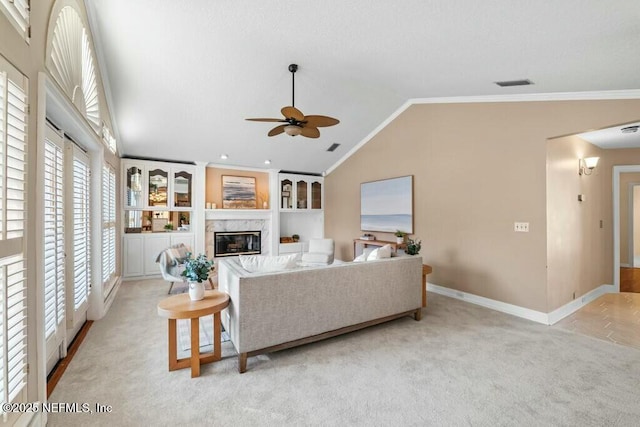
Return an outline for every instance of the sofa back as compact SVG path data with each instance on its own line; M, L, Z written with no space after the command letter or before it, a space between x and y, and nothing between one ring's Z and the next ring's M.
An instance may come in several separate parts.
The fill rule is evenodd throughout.
M417 309L422 305L422 257L405 256L361 263L347 263L321 267L304 268L264 274L248 273L234 260L219 260L219 290L229 294L231 302L222 317L225 326L237 351L241 353L262 349L291 341Z

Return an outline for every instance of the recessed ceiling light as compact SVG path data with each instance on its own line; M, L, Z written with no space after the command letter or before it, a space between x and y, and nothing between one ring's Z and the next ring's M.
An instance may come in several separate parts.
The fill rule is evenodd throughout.
M637 132L640 126L639 125L635 125L633 126L625 127L621 129L621 132L624 133L633 133Z
M220 159L224 160L228 159L228 155L226 154L221 154L220 157Z
M271 164L271 160L268 159L264 161L264 164L268 165Z

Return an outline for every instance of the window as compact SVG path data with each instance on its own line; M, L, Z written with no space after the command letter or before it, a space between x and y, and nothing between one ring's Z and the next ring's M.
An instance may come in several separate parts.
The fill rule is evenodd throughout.
M116 230L116 198L115 194L116 188L115 170L109 165L105 164L103 167L102 184L102 220L103 224L102 229L102 278L104 285L104 296L107 296L113 285L112 277L114 277L116 268L116 252L115 248Z
M0 253L4 256L0 260L0 401L3 403L15 401L26 390L27 372L27 303L26 280L26 261L23 252L26 202L25 183L25 176L27 129L27 79L0 56Z
M46 66L55 80L80 112L88 121L99 136L102 122L100 116L97 74L94 62L92 45L89 33L79 12L71 4L62 8L55 21L53 34L48 41L47 52L51 53L46 59Z
M74 312L83 308L87 304L91 286L90 231L90 167L89 160L86 154L72 144L73 158L73 248L73 308Z
M29 41L30 35L30 28L29 23L30 15L29 0L0 0L0 8L5 14L14 27L18 30L25 40Z
M44 184L43 188L44 206L44 290L45 294L44 305L45 336L47 341L47 354L51 353L56 350L64 336L65 302L65 220L64 197L64 156L62 136L48 126L45 139L44 156Z

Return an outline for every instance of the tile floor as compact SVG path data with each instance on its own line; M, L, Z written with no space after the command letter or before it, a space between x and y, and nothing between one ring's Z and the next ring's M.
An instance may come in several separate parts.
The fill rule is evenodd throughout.
M603 295L571 315L557 323L553 326L577 332L581 334L613 342L622 345L640 349L640 293L628 293L623 292Z

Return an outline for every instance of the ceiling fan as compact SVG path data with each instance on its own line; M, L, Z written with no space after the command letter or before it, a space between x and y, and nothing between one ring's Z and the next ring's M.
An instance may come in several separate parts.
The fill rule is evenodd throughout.
M338 124L339 120L331 117L319 115L312 115L306 116L299 110L295 106L295 73L298 68L298 64L290 64L288 69L292 74L292 102L291 106L285 106L280 110L285 119L265 118L251 118L245 119L250 121L271 122L275 122L286 123L277 126L269 131L268 136L273 136L278 135L284 132L288 135L293 136L301 135L310 138L317 138L320 136L319 127L328 127Z

